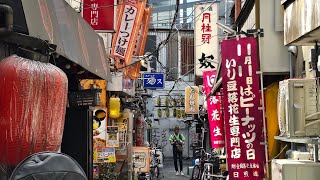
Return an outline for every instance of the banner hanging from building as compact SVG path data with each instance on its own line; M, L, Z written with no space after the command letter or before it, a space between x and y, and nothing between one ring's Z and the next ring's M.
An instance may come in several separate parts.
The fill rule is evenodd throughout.
M245 38L226 40L223 41L221 46L222 52L222 57L223 99L225 125L228 160L228 167L230 179L237 179L241 180L248 179L263 179L264 175L265 158L264 145L259 144L263 142L262 121L262 113L259 107L261 106L260 99L260 89L259 76L256 72L259 70L258 60L257 39L249 37L251 38Z
M199 87L195 86L187 86L185 89L185 110L186 114L198 114L199 112Z
M118 8L117 27L115 35L113 39L112 46L112 50L111 55L120 61L122 66L129 65L134 52L138 35L140 30L141 24L142 19L144 14L146 5L146 1L145 0L135 3L130 2L126 3L120 2Z
M202 76L204 71L212 70L217 69L219 56L219 52L218 29L216 22L218 22L218 3L207 2L209 3L203 3L195 5L195 17L197 17L195 20L194 34L195 60L195 72L196 76Z
M223 118L221 114L221 96L216 95L218 96L211 96L206 100L207 106L208 118L210 134L210 140L212 148L220 148L224 147L225 143L224 122ZM216 70L211 70L213 71L207 71L203 72L203 78L205 94L208 96L213 88L216 75Z
M204 89L206 96L208 96L209 95L211 91L214 86L214 82L216 77L216 70L213 70L209 71L204 71L203 74Z
M148 7L147 9L146 7L144 14L139 32L136 42L136 43L133 55L134 54L136 56L143 56L147 38L148 36L149 27L152 9L152 7ZM140 77L140 73L141 63L137 63L133 65L126 68L125 67L124 74L125 76L131 79L137 79Z
M82 13L83 17L94 30L101 31L114 31L115 23L115 15L116 10L115 6L116 2L115 0L83 0L83 6Z

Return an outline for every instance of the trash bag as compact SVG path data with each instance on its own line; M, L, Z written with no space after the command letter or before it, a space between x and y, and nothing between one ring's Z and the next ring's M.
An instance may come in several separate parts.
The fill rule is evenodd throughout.
M42 152L31 155L24 160L16 167L11 176L9 180L87 180L86 174L81 167L75 160L70 157L66 155L61 153L45 152Z

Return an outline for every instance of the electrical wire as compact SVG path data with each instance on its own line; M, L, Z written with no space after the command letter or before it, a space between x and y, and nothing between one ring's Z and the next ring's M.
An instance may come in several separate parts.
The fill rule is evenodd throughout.
M272 160L273 160L279 157L288 146L287 144L280 152L280 153L275 156L275 157L268 161L269 164Z
M172 34L173 26L174 26L177 19L178 14L179 10L179 0L177 0L176 3L176 9L173 21L172 22L170 30L168 35L167 38L159 43L155 51L143 58L147 58L157 53L168 43L170 39L174 39L173 36L174 35L179 32L179 29L177 29L177 31L173 33ZM157 57L156 59L157 63L160 64L161 67L164 71L165 69L165 73L167 76L171 76L167 73L171 71L166 67L164 65ZM209 8L210 8L213 3L215 3L216 2L212 2L208 7L201 12L198 16L194 18L196 23L199 19L198 18ZM117 70L132 66L138 63L140 63L141 60L125 66L124 66L120 68L117 68ZM191 85L187 82L180 78L180 79L173 78L171 75L172 80L173 79L175 79L175 81L181 80L183 81L191 87ZM188 19L191 17L197 6L196 6L190 14L186 19ZM203 44L195 46L190 45L193 47L195 47L202 46L204 43ZM180 29L181 30L186 23L183 23ZM218 36L220 35L214 35L216 36L212 36L210 39L214 37ZM174 89L174 86L178 83L175 83L172 89ZM230 6L229 10L231 8Z

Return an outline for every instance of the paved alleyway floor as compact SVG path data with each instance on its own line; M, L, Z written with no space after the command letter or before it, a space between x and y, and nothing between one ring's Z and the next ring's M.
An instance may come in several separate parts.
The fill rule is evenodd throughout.
M183 171L185 175L183 176L176 176L176 172L175 172L173 159L165 159L164 162L164 167L162 168L160 168L160 178L158 179L165 180L186 180L190 179L190 175L187 175L187 170L190 165L191 167L191 160L184 160L183 164L184 166ZM190 174L192 173L191 171Z

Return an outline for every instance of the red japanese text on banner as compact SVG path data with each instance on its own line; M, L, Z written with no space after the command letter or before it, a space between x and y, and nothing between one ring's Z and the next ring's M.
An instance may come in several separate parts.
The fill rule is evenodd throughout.
M225 140L224 125L224 121L221 112L221 96L211 96L207 102L208 114L208 118L210 133L210 140L212 148L221 148L225 146Z
M204 71L203 74L204 90L206 95L208 96L210 93L214 85L214 83L216 76L216 70L212 70L210 71Z
M264 146L259 144L263 142L262 129L262 113L259 109L260 105L260 96L259 76L256 72L259 70L258 61L258 56L257 43L256 38L245 38L226 40L223 41L221 46L222 52L222 59L223 97L224 115L225 123L228 160L228 166L230 179L248 180L263 179L265 162Z
M224 142L225 137L224 132L224 122L221 113L221 97L219 96L211 96L207 99L206 103L207 103L208 118L210 133L210 141L213 149L214 148L220 148L224 147L225 141ZM214 85L214 83L216 76L216 70L211 70L213 71L204 71L203 74L204 90L207 97L210 93Z
M131 62L131 58L132 58L140 28L141 23L145 10L146 5L146 1L142 1L134 4L128 3L123 4L121 0L120 2L121 2L118 8L117 29L112 44L112 56L118 58L123 59L125 65L129 65Z
M115 4L115 0L83 0L83 9L82 13L83 17L89 24L94 30L103 31L114 31L114 26Z

